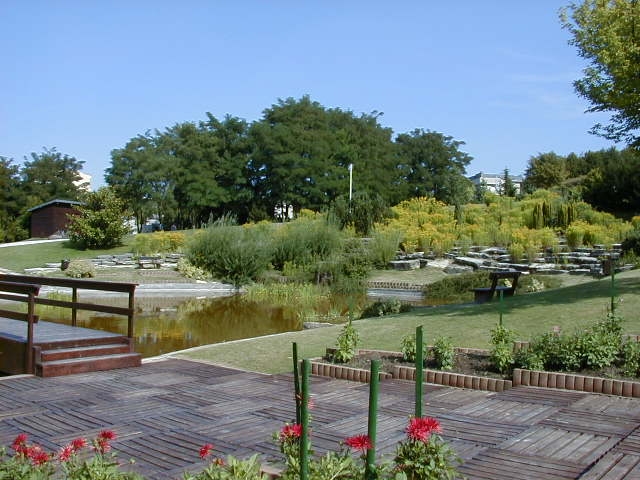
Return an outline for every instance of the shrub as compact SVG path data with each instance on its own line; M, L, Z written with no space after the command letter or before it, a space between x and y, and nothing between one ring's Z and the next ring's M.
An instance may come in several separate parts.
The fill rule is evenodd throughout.
M344 326L337 339L337 348L333 356L333 361L340 363L345 363L351 360L355 355L359 339L359 334L353 326L351 317L348 321Z
M432 352L433 352L434 360L437 368L443 370L451 370L454 365L455 352L451 338L442 336L440 336L435 340Z
M187 257L190 263L210 273L215 277L231 283L237 288L257 278L268 267L271 256L271 245L265 232L256 228L223 225L210 227L200 235L194 236L187 249Z
M451 275L439 281L433 283L425 287L425 296L430 300L438 302L447 302L452 303L456 302L473 301L473 288L487 287L490 283L488 271L479 271L470 273L456 274Z
M176 269L183 277L190 278L196 280L207 280L211 279L211 275L201 268L197 267L193 265L185 258L179 258Z
M640 342L628 338L623 344L621 350L621 357L623 374L632 377L636 377L640 375Z
M271 260L275 269L282 270L287 262L299 266L314 265L318 262L326 260L340 250L342 234L337 228L322 218L317 219L304 217L279 227L275 232L275 238L272 258Z
M512 368L514 361L513 342L515 338L515 332L501 325L496 325L496 327L490 331L490 341L492 345L490 352L491 361L499 373L506 373Z
M174 232L164 232L142 233L135 236L133 247L134 252L138 255L151 255L161 253L172 253L179 252L185 244L186 238L183 232Z
M380 317L391 314L394 314L411 311L411 305L403 303L396 299L391 299L387 300L378 300L366 307L361 314L359 318Z
M614 363L621 349L622 343L622 319L614 314L609 313L603 321L597 323L592 327L577 337L577 347L581 357L581 367L599 369Z
M416 358L416 337L415 333L404 336L401 341L401 351L403 355L403 360L407 362L415 362ZM427 355L427 346L423 342L423 359L426 359Z
M68 228L70 241L81 248L96 249L106 249L114 247L120 244L123 238L128 232L128 228L125 223L126 217L126 211L123 201L116 196L112 189L105 187L88 194L85 205L78 207L80 214L70 217Z
M396 256L402 237L401 233L395 230L390 231L375 231L369 244L369 253L371 262L375 268L384 269L388 268L389 264Z
M75 278L91 278L95 276L95 268L92 262L88 260L71 260L68 267L65 271L65 274L70 277Z

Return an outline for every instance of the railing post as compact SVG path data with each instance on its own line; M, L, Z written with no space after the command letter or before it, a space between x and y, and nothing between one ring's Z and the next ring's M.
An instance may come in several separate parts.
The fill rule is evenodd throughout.
M302 395L301 414L301 426L302 430L300 439L299 440L299 454L300 476L300 480L308 480L309 476L309 470L308 472L310 443L309 436L309 414L308 410L309 400L309 379L311 372L311 365L309 359L304 359L302 365L302 380L301 391Z
M73 301L72 310L72 326L77 326L77 310L76 305L78 301L77 287L73 287L72 290L72 303Z
M131 286L133 287L129 291L129 297L128 306L129 310L128 317L128 321L127 336L132 339L134 335L134 300L135 286Z
M26 365L26 372L30 374L34 374L33 357L34 331L34 322L35 300L35 295L31 291L28 295L28 304L27 321L28 325L27 340Z
M293 360L294 387L295 395L296 419L296 424L301 424L301 411L302 395L300 386L299 369L298 360L297 343L293 342L292 348Z

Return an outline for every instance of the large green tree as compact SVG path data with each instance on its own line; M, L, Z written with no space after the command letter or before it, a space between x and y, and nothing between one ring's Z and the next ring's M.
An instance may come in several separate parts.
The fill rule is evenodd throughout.
M295 213L303 208L318 210L325 208L339 195L349 191L349 165L353 164L354 178L354 191L375 191L388 201L396 194L394 190L394 174L391 135L391 129L383 128L378 122L378 113L355 115L351 112L338 109L328 109L306 96L298 100L291 98L281 100L270 108L265 110L262 119L251 126L250 135L254 148L250 163L252 174L252 183L256 192L256 202L267 214L277 208L284 209L292 208Z
M567 166L567 159L553 152L546 152L530 158L525 172L524 189L529 193L537 189L549 189L561 185L569 176L569 172Z
M19 169L17 165L13 164L13 160L0 156L0 243L21 240L27 238L28 234L27 230L22 227L19 217L24 208L24 195L21 187L19 175Z
M454 204L466 203L471 197L473 193L472 183L464 177L466 167L473 158L459 149L464 143L437 132L416 129L411 132L398 135L395 141L397 148L397 161L398 169L401 173L403 181L399 188L403 190L402 199L424 196L428 196L447 203Z
M78 183L81 179L79 173L82 169L84 162L66 154L59 152L54 148L49 149L45 148L42 153L31 153L30 158L25 157L20 173L22 189L26 197L26 206L31 207L55 199L78 200L83 190Z
M580 55L590 63L584 70L584 77L574 82L577 93L591 103L590 112L612 112L609 124L605 125L598 123L593 127L592 132L617 142L623 141L640 148L640 4L637 0L585 0L573 4L561 11L561 20L564 27L573 35L570 43L576 46Z

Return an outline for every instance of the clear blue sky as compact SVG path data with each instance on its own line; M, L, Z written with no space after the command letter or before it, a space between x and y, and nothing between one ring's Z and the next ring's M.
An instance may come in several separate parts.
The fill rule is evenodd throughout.
M513 174L523 173L530 157L541 152L576 153L610 147L612 143L587 133L594 122L608 117L584 113L588 105L574 93L571 82L580 77L585 63L568 43L569 35L560 25L557 11L569 1L549 0L455 0L447 2L421 0L392 2L385 0L208 1L130 0L91 1L81 0L1 0L0 5L0 48L3 72L0 76L0 154L21 163L24 156L50 146L86 162L83 170L94 177L94 187L104 183L104 171L110 164L110 150L124 146L129 139L148 130L163 129L180 122L203 120L207 111L221 119L226 113L253 121L279 99L307 94L326 107L338 107L358 113L384 112L380 122L400 134L417 128L441 132L467 144L462 148L474 158L466 172L500 172L507 166Z

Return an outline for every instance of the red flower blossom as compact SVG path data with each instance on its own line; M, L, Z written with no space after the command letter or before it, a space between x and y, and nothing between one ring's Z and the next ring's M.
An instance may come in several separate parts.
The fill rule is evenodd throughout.
M39 445L33 445L33 446L26 448L26 456L30 459L33 466L40 466L45 464L49 461L50 457Z
M199 451L199 455L201 459L205 459L211 452L212 448L213 450L213 445L211 444L206 444L201 447Z
M110 430L103 430L99 432L98 438L101 439L111 441L116 439L117 437L116 433L114 431Z
M412 417L406 430L409 439L425 442L427 441L432 433L440 433L442 430L439 422L435 419L431 417Z
M18 454L26 454L26 443L28 438L27 434L23 433L22 433L17 436L16 437L12 443L11 448Z
M283 441L301 437L302 433L302 424L295 424L291 425L287 424L280 430L280 440Z
M74 453L80 450L85 447L86 447L87 443L86 439L82 438L77 438L73 440L72 440L71 444L70 444L73 449Z
M109 452L111 450L111 446L109 442L109 440L102 438L99 437L95 440L93 449L94 449L97 453L102 454Z
M349 447L356 450L363 452L374 447L368 435L361 434L355 436L349 437L345 440L345 444Z
M61 462L65 462L69 461L75 452L76 451L73 446L73 444L70 444L63 447L58 454L58 460Z

